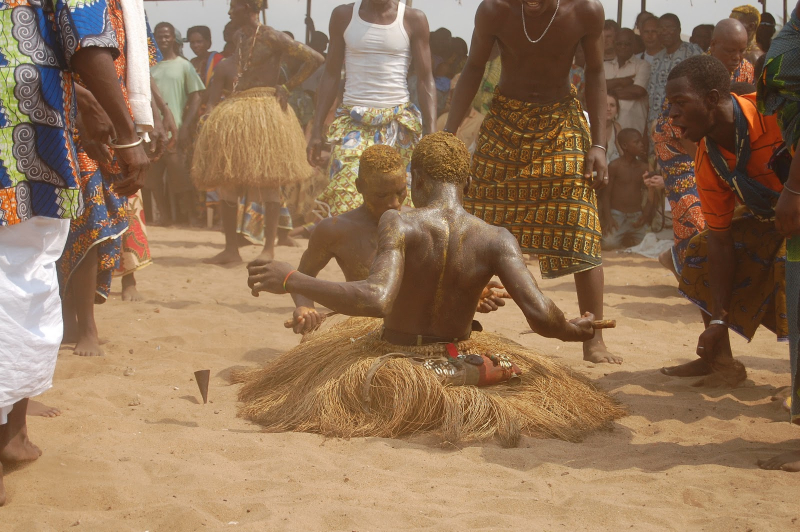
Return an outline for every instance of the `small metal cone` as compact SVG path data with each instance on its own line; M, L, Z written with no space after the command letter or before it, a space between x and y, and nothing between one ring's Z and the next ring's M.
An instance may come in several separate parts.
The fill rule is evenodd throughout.
M210 380L210 370L199 370L194 373L196 381L198 385L204 404L207 404L209 382Z

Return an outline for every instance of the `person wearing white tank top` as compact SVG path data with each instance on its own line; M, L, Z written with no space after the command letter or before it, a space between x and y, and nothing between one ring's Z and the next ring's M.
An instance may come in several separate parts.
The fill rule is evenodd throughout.
M330 24L330 46L325 68L317 94L317 106L308 147L308 158L311 165L320 166L320 153L324 142L322 132L323 122L337 98L343 67L346 73L344 94L326 138L332 146L329 168L330 184L317 199L319 218L341 214L359 207L363 201L355 186L361 153L370 146L377 144L392 146L399 152L408 167L415 146L423 134L434 131L436 115L436 93L432 71L427 18L421 11L407 7L402 0L356 0L354 4L341 5L332 12ZM407 78L412 59L416 69L421 111L410 100Z

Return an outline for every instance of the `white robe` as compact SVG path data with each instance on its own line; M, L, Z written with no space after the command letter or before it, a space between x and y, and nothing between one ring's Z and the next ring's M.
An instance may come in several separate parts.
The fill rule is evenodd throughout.
M0 227L0 424L6 423L8 413L16 402L42 393L51 387L59 346L63 336L63 326L56 268L56 262L63 252L71 221L36 216L18 224Z

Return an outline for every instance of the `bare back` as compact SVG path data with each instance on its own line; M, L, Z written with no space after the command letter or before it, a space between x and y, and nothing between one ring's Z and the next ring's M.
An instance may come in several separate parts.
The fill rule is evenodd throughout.
M407 333L456 338L468 334L482 291L495 273L493 261L500 232L505 230L493 227L468 214L462 209L437 208L432 206L404 213L390 213L400 218L398 225L403 227L405 255L403 278L391 311L385 318L385 326L390 329Z

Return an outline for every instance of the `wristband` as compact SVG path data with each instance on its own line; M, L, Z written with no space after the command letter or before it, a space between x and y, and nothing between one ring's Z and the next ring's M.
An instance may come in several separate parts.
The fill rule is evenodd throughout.
M710 319L709 326L714 325L719 325L727 327L728 325L725 321L721 320L711 320Z
M798 192L790 188L784 184L784 186L783 188L789 192L795 195L800 195L800 192Z
M133 143L120 145L115 142L118 139L113 139L108 142L108 146L114 149L124 149L136 147L142 144L144 141L143 137L139 136L137 141Z
M591 145L590 149L593 148L597 148L601 149L605 152L607 152L607 148L605 146L596 144L592 144L594 145Z
M286 285L289 279L292 274L297 273L297 270L293 270L289 272L285 278L283 283L283 287L284 291L288 293L288 291Z

